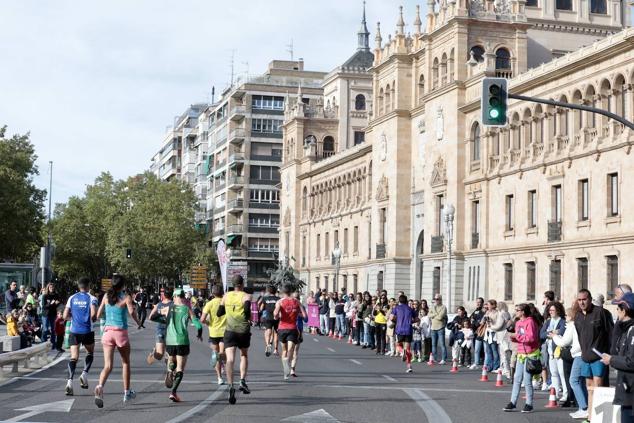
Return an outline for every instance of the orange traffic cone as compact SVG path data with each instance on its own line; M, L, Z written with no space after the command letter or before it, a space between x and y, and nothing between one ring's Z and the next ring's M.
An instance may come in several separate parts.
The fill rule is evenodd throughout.
M458 368L457 361L455 358L452 363L452 367L450 371L452 373L456 373L458 372Z
M486 366L484 366L482 367L482 371L481 378L478 380L482 382L487 382L489 381L488 376L488 370Z
M545 408L556 408L558 407L556 397L556 391L554 387L551 387L549 395L549 399L547 405L545 405Z
M350 334L348 338L348 342L346 343L351 344L353 343L352 335Z
M430 366L434 366L433 354L430 354L429 359L427 365Z
M503 379L503 377L501 369L498 369L495 387L500 387L504 386Z

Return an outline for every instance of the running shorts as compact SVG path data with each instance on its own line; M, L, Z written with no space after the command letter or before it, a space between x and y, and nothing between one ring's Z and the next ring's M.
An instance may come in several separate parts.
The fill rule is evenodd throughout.
M412 341L412 335L397 335L397 342L400 343L411 343Z
M188 345L169 345L165 347L167 352L170 356L188 356L190 353L190 346Z
M95 339L94 332L91 332L83 334L76 334L71 332L69 336L69 345L73 346L78 345L92 345L95 343Z
M208 340L209 343L213 345L218 345L222 342L224 342L224 338L222 337L209 337Z
M303 343L303 332L298 330L298 337L297 344L299 344Z
M105 327L104 333L103 333L101 341L103 345L108 346L120 348L125 347L129 345L128 329L122 329L110 327Z
M281 343L292 342L296 344L298 343L299 334L297 329L283 329L278 332L278 336Z
M165 344L166 333L166 329L157 329L155 335L155 343L160 344Z
M250 347L251 336L251 332L243 333L238 333L230 331L225 331L224 340L225 348L236 347L241 349Z
M274 329L277 333L279 325L279 320L266 320L262 321L264 322L265 329Z

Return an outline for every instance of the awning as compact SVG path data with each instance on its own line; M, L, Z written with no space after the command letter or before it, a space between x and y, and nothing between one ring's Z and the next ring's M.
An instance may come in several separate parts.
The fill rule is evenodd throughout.
M226 244L230 246L233 246L233 242L237 239L241 239L241 236L243 235L228 235L226 240Z

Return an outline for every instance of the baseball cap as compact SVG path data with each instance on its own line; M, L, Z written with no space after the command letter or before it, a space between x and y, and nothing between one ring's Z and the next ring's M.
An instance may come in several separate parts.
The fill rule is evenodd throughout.
M617 305L621 304L625 306L627 308L631 310L634 310L634 293L625 293L620 299L611 301L613 302L611 303Z

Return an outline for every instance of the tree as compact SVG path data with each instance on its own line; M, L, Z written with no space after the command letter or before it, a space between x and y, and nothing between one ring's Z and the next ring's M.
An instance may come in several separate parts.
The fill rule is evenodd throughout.
M38 169L35 163L37 159L29 134L23 135L14 135L10 138L5 138L6 126L0 128L0 259L10 259L18 261L31 261L37 253L39 247L43 245L42 231L44 222L44 204L46 192L35 187L33 177L39 174Z
M288 260L284 260L282 263L278 263L276 269L272 269L268 271L270 278L270 284L274 286L279 290L281 290L286 286L290 286L293 291L300 291L306 286L305 282L298 278L297 278L295 269L288 263Z

